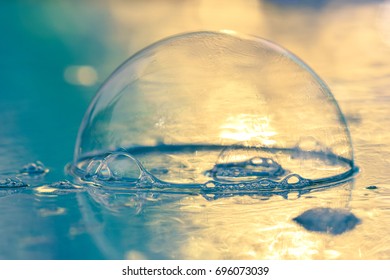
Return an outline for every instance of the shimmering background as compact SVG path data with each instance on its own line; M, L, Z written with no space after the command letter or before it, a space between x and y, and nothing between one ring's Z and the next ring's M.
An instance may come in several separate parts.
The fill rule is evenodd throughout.
M33 188L18 191L0 190L0 259L88 259L113 258L266 259L390 259L390 178L389 174L390 138L390 1L296 1L290 0L234 1L29 1L1 1L0 9L0 173L17 171L27 163L40 160L51 170L44 179L40 178ZM136 51L164 37L179 33L204 29L209 30L229 29L266 38L283 46L297 55L317 72L330 87L347 119L353 140L356 164L361 168L350 197L340 190L331 190L318 195L318 199L333 201L341 207L348 207L363 222L353 230L337 236L309 232L290 221L311 203L315 206L316 200L305 199L287 200L280 198L262 201L248 197L237 197L209 202L199 196L157 196L144 194L126 195L77 190L61 193L43 184L65 179L64 166L72 160L74 143L79 125L90 100L103 80L121 63ZM377 189L366 189L374 185Z

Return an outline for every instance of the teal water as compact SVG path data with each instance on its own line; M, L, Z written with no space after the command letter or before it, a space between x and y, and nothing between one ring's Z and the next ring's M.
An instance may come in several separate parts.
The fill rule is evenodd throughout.
M0 5L0 82L0 179L18 177L30 187L0 189L0 259L212 259L390 259L389 223L390 219L389 134L389 120L390 29L388 1L321 1L321 5L295 4L290 1L231 1L222 8L216 1L184 2L178 6L174 0L161 3L88 1L72 2L3 1ZM159 39L173 34L202 29L231 29L271 39L291 50L309 64L328 83L347 119L352 136L356 163L361 169L354 182L302 198L274 196L269 199L244 195L208 200L197 194L172 194L153 192L118 192L58 182L71 179L63 170L72 159L77 131L88 104L101 83L118 65L136 51ZM320 233L303 228L293 221L306 210L321 204L349 209L360 221L355 227L339 235ZM20 174L25 165L40 160L49 171L41 174Z

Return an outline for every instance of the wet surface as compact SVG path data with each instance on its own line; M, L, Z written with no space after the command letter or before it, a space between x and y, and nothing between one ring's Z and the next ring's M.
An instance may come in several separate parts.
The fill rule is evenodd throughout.
M0 212L0 259L239 259L390 259L390 179L388 172L390 165L389 119L390 31L390 3L386 1L321 1L314 6L307 1L293 5L288 1L230 1L223 6L217 1L175 2L96 2L28 4L24 1L0 3L0 29L7 39L0 43L1 74L2 86L0 93ZM166 36L201 29L213 30L231 29L269 39L289 49L314 69L330 88L345 115L352 136L355 161L360 170L355 179L330 189L302 194L292 193L274 196L238 194L207 198L195 193L177 193L112 191L91 186L72 185L64 171L66 164L72 161L76 135L83 115L98 86L118 65L136 51ZM208 170L214 169L215 176L221 176L215 159ZM320 207L327 209L344 209L339 212L312 210ZM186 162L189 169L196 167L196 162ZM162 168L155 174L168 175ZM177 158L170 158L172 163L178 163ZM301 217L300 225L293 220ZM45 163L41 169L37 161ZM308 226L314 218L316 224Z

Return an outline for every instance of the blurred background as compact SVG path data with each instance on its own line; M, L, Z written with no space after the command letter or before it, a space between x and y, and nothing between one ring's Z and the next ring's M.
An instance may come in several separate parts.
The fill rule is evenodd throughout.
M60 168L72 159L75 136L85 110L95 92L112 71L131 55L152 43L165 37L189 31L230 29L268 39L283 46L297 55L310 66L327 82L343 110L354 123L361 119L361 108L351 107L353 102L383 98L390 72L390 1L302 1L286 0L204 1L198 0L184 1L66 1L24 0L20 1L2 1L0 5L0 25L2 37L0 43L1 79L0 108L2 125L0 143L1 155L8 159L0 162L2 168L8 168L39 159L48 165Z
M361 237L360 244L340 251L335 258L390 258L390 178L389 174L390 160L390 90L390 1L381 0L301 0L239 0L219 1L215 0L89 1L22 0L0 2L0 172L16 171L27 163L40 160L50 169L47 181L64 179L64 166L72 160L77 131L89 102L99 87L115 68L136 52L152 43L165 37L189 31L229 29L271 40L291 51L304 61L328 84L346 117L351 131L355 152L355 160L361 171L357 178L350 205L354 212L363 222L356 234ZM104 258L105 254L90 249L81 254L76 248L57 245L51 250L44 241L39 255L30 247L42 239L29 240L30 248L16 251L12 244L20 240L16 235L24 228L34 232L40 232L39 226L22 220L27 216L34 220L34 213L27 214L29 208L19 208L14 215L20 220L0 218L0 234L9 238L0 243L0 258ZM11 200L10 196L3 196L0 208L3 213L9 213L17 208L17 202ZM41 226L51 230L46 234L55 236L60 230L54 229L50 223ZM53 238L51 245L61 241ZM121 258L124 254L110 255ZM338 239L340 244L346 241Z

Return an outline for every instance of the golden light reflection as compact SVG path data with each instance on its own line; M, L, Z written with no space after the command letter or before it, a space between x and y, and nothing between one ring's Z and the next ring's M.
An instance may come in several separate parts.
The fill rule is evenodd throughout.
M272 128L270 124L270 118L257 115L245 114L240 114L240 115L228 117L224 124L220 126L221 131L220 136L223 139L230 139L238 141L244 141L253 140L266 146L270 146L276 143L277 141L270 139L277 134Z
M332 0L319 8L313 8L311 4L293 5L273 3L273 1L259 1L255 0L243 1L237 0L226 2L200 0L202 1L113 1L106 4L112 16L114 25L110 38L119 44L124 45L127 50L131 54L165 37L180 33L203 30L232 30L269 39L287 48L307 62L333 89L337 98L344 98L351 94L355 99L361 94L361 88L356 87L353 83L346 88L337 89L342 86L337 81L350 79L363 81L367 79L367 75L372 69L373 73L383 70L374 65L380 65L385 68L383 61L387 61L390 55L388 47L390 43L389 5L390 1L382 3L375 3L361 2L357 3ZM382 79L384 83L388 79Z
M347 198L343 198L342 190L332 190L310 193L295 200L287 200L279 196L272 196L268 200L260 197L238 196L219 198L208 202L201 196L185 196L179 201L169 204L164 204L148 210L155 213L152 219L148 219L147 227L154 233L148 243L148 247L151 252L164 254L165 258L176 259L265 259L270 260L291 259L298 260L321 259L333 259L358 258L353 251L354 245L348 241L353 239L360 240L359 231L354 230L340 235L314 232L306 230L293 220L307 210L319 207L345 207Z
M52 193L58 190L56 188L52 188L46 185L45 185L43 186L42 186L35 188L35 192L40 193Z
M181 209L186 214L187 224L196 230L192 231L187 238L187 242L183 243L179 250L181 257L193 259L314 259L323 257L326 249L326 240L320 235L301 230L301 228L291 220L294 215L298 215L302 208L308 205L277 199L273 201L261 201L247 197L218 200L204 205L201 209L193 206L193 202L203 203L196 199L187 199Z
M378 26L384 41L384 42L390 46L390 1L385 1L381 6L381 10L378 19Z
M193 31L206 30L221 30L226 29L233 30L249 34L255 34L255 32L262 23L264 17L258 16L260 2L255 0L243 2L239 0L225 1L224 2L203 0L195 1L155 1L110 1L107 5L113 17L120 27L116 33L110 35L118 41L128 45L131 54L140 49L152 43L165 37L180 33Z

